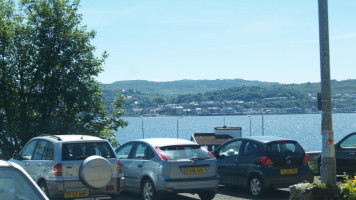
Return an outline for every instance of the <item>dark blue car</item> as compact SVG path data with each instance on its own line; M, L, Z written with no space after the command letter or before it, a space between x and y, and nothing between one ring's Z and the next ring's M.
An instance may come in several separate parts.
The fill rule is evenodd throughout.
M297 141L292 140L280 137L266 136L257 136L259 137L239 138L235 138L224 143L214 150L214 154L218 161L219 183L225 185L232 185L248 187L252 195L257 196L261 196L268 189L274 187L287 187L291 185L306 181L309 182L313 182L314 178L313 170L308 165L309 157Z

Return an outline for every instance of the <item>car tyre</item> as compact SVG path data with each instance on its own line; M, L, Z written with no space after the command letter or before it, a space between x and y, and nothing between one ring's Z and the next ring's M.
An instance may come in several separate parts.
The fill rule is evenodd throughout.
M258 176L254 176L250 179L249 184L249 188L252 195L256 197L261 197L263 195L264 191L263 183L261 178Z
M49 195L47 185L45 181L43 180L39 182L38 185L43 192L43 194L44 192L47 197L49 197Z
M159 200L159 198L156 191L153 183L150 179L146 179L146 181L145 179L142 185L142 194L143 200Z
M199 195L199 196L201 200L211 200L215 197L216 193L214 192L202 192L197 194Z

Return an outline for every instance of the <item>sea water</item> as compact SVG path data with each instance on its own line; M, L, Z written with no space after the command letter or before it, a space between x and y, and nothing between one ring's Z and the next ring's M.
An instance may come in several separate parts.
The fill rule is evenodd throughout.
M282 115L266 114L264 115L252 115L216 116L180 116L158 117L123 117L124 120L128 121L128 126L123 129L119 129L116 133L117 138L119 143L122 144L133 139L160 137L168 137L175 138L177 137L190 140L191 136L195 133L214 133L214 128L223 126L232 127L242 127L242 137L262 135L280 136L298 141L306 151L321 151L321 114L304 114ZM341 113L332 115L333 129L335 132L335 143L348 134L356 131L356 113Z

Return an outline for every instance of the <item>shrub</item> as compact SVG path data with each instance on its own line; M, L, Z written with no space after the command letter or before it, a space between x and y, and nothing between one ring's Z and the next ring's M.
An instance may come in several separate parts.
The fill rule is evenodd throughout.
M350 179L349 176L344 176L346 177L344 183L339 183L338 185L340 189L339 198L341 200L355 200L356 198L356 176L353 177L353 179Z

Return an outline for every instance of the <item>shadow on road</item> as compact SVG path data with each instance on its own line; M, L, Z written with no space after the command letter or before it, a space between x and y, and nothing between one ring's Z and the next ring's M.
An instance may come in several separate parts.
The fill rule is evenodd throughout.
M253 199L274 200L288 200L290 195L289 190L288 188L282 189L272 189L266 192L264 196L260 198L254 198L246 188L235 187L227 186L220 186L219 189L217 197L218 196L223 198L220 198L225 200L242 199L250 199L255 200Z
M265 194L266 195L261 198L255 198L251 195L247 189L243 188L232 187L226 186L220 186L217 194L214 199L215 200L256 200L260 199L267 200L289 200L289 189L275 189L271 190ZM169 196L169 200L195 200L200 199L198 195L196 194L192 194L185 193L181 194L172 196ZM118 196L117 200L141 200L141 196L138 194L129 193L127 192L123 192Z

